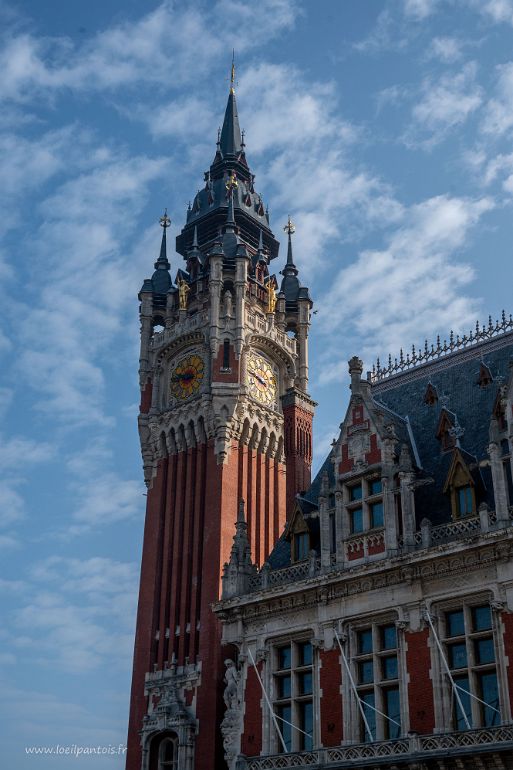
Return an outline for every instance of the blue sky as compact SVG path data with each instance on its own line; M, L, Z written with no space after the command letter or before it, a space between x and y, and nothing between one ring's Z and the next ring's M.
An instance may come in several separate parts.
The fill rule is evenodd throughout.
M145 500L137 433L138 291L159 252L159 216L167 205L176 232L212 158L227 95L231 48L236 47L239 112L249 159L278 237L289 212L296 225L295 258L318 307L311 333L311 393L319 403L315 427L317 465L330 446L347 403L347 359L357 352L370 367L373 359L451 331L466 332L477 321L511 310L511 226L513 189L513 0L332 0L296 2L289 0L142 3L129 0L0 3L0 203L1 380L0 387L0 587L4 609L0 631L2 755L10 768L122 767L121 757L26 757L24 746L117 745L125 741L135 608ZM176 255L170 254L174 271L181 265Z

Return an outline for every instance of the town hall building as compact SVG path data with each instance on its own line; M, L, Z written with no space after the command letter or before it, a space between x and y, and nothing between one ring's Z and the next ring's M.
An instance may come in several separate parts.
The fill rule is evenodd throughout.
M508 315L395 358L366 372L357 355L349 360L350 400L337 437L315 480L311 483L313 400L309 393L308 340L313 302L293 260L294 223L287 221L288 254L282 259L261 194L257 192L240 129L233 81L214 158L176 240L177 257L168 258L166 235L170 220L164 213L161 248L152 277L144 281L139 295L141 329L139 426L147 499L129 723L127 770L272 770L280 768L399 770L509 770L513 769L513 319Z

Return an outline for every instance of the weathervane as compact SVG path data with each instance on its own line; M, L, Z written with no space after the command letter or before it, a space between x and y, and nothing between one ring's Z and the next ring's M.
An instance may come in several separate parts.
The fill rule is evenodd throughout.
M235 58L234 49L232 49L232 62L231 66L230 85L230 93L234 94L235 74Z
M295 226L291 220L290 216L289 214L287 223L284 227L283 230L289 234L289 236L295 233Z
M169 217L167 213L167 208L166 206L164 213L164 214L159 220L161 226L165 229L169 227L171 223L171 219Z

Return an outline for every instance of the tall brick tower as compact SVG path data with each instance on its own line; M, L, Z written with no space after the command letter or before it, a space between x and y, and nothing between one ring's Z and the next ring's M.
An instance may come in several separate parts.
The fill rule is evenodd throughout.
M269 227L269 217L248 166L238 118L233 83L213 162L187 214L187 221L176 241L176 250L186 262L172 282L166 244L167 214L162 217L162 245L152 278L145 281L139 295L141 328L140 378L141 396L139 427L145 476L148 490L133 671L127 761L127 770L156 770L170 766L178 770L212 770L223 767L220 723L223 715L222 686L226 651L221 649L219 624L210 607L219 597L223 566L229 559L239 502L244 499L253 562L261 566L281 533L296 493L309 486L314 402L308 397L308 336L311 302L308 290L300 284L292 253L293 224L288 221L288 255L280 286L268 268L278 254L279 245Z

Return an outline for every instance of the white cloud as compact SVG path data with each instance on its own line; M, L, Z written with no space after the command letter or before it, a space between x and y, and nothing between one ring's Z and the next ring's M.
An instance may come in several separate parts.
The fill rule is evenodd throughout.
M112 472L108 472L96 477L92 476L74 488L76 492L76 506L73 511L72 518L77 524L70 528L70 534L78 534L92 527L100 527L136 517L143 514L145 501L143 496L144 488L143 482L124 479Z
M445 63L451 63L461 58L463 45L462 41L454 37L446 36L434 37L427 53L429 58L437 59Z
M439 0L405 0L404 5L404 11L406 16L411 18L416 21L422 21L435 12L439 4Z
M414 141L418 139L428 145L432 145L443 139L448 131L465 122L472 113L476 111L483 101L483 92L481 87L475 82L477 69L475 63L467 63L458 74L443 74L437 82L430 78L425 79L421 87L420 100L413 109L414 128L407 133ZM420 131L420 137L416 134Z
M351 328L367 342L361 354L371 356L421 341L434 330L461 329L472 323L476 313L476 301L459 292L473 280L474 272L468 264L455 262L454 253L463 246L470 231L486 212L494 208L490 198L472 199L438 196L411 207L405 214L402 226L392 234L386 248L380 251L363 251L354 263L339 272L330 290L319 300L319 321L326 334L336 334L338 330ZM320 383L327 382L340 375L343 360L332 360L331 370L321 369ZM359 351L343 351L345 357Z
M146 202L150 185L168 171L168 162L160 158L128 157L122 152L91 145L89 154L90 168L69 168L70 177L40 204L40 213L44 218L35 247L40 263L46 267L37 276L39 283L36 299L28 308L17 308L21 320L17 332L23 347L16 366L38 396L34 406L40 411L53 415L68 426L93 423L108 424L109 420L104 413L104 374L99 358L122 328L129 304L133 302L134 289L141 280L143 260L151 265L144 252L137 252L141 239L126 245L134 227L130 223ZM38 329L39 335L34 338L33 329Z
M475 3L475 7L483 14L487 16L490 20L496 23L501 23L503 22L513 24L513 4L512 0L478 0Z
M117 660L124 667L130 656L132 640L131 631L134 618L138 569L136 565L97 557L82 560L75 558L51 557L35 566L32 572L33 585L27 593L30 597L14 613L15 627L23 630L24 638L12 637L13 652L18 648L32 647L40 664L76 672L93 670L107 661Z
M509 62L497 67L498 76L493 98L488 101L485 108L485 113L482 122L482 129L485 134L495 136L501 136L512 129L513 125L513 62Z
M48 94L67 88L75 92L116 89L147 83L176 88L204 74L214 58L229 51L235 34L239 52L249 50L292 26L298 11L290 0L261 0L258 5L237 3L230 0L221 0L207 7L196 3L181 6L167 0L134 22L124 22L100 32L78 47L70 38L38 38L26 33L7 33L4 37L4 47L0 55L0 67L3 76L0 88L0 98L22 101L37 95Z

